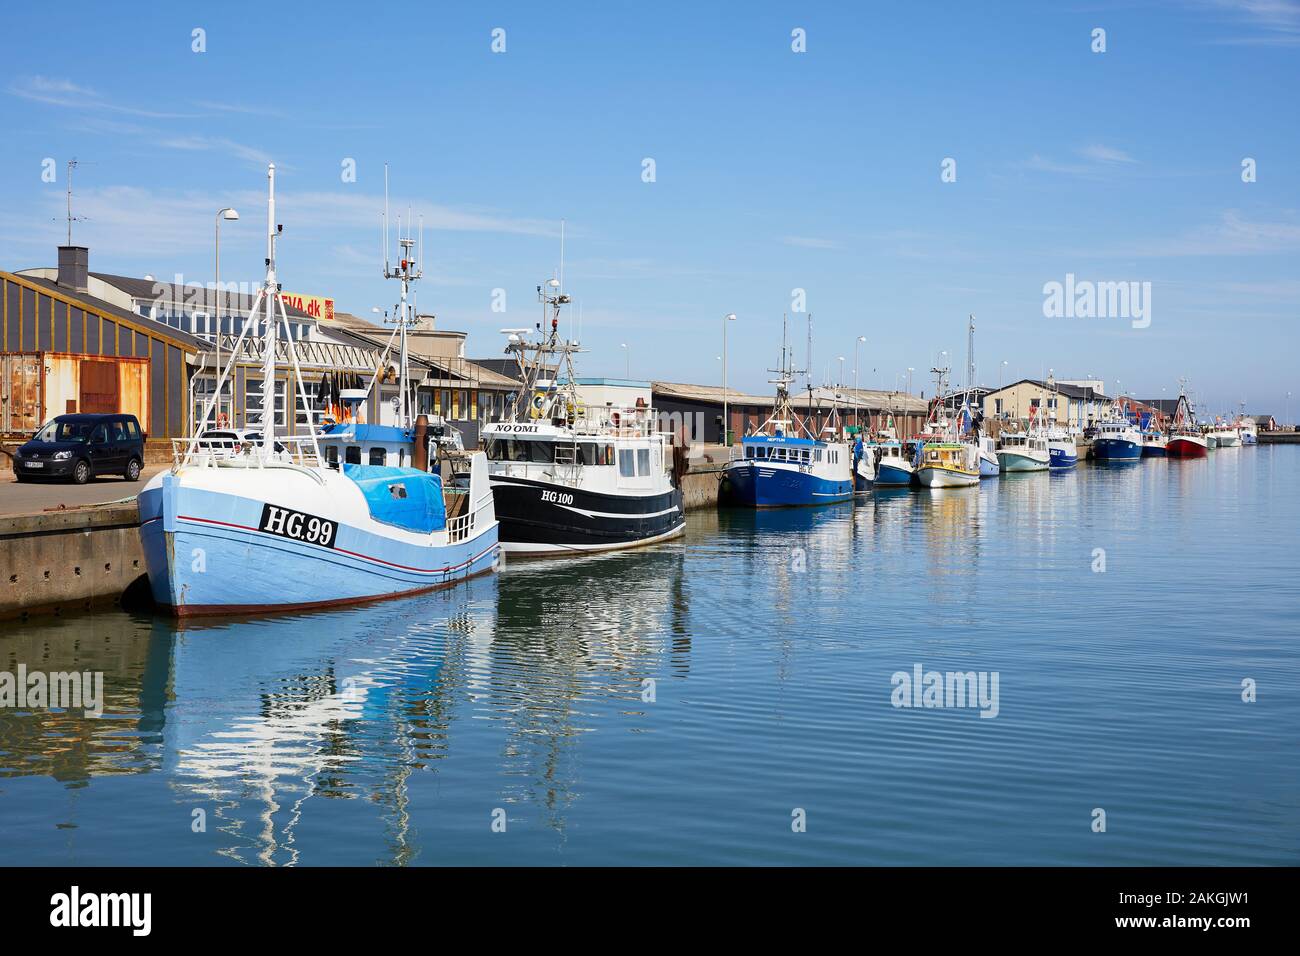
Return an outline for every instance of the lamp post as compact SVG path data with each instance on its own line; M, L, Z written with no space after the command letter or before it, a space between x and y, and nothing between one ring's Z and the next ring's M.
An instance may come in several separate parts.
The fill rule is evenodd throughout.
M728 390L727 373L727 326L730 321L734 321L736 317L734 313L728 313L723 318L722 326L723 338L722 366L723 406L722 433L721 438L722 444L728 448L730 458L729 421Z
M625 350L625 378L630 380L630 350L627 343L621 343L620 347Z
M222 330L220 296L221 292L220 279L220 226L223 219L229 221L237 221L239 216L236 210L230 207L224 207L217 212L215 219L214 299L216 318L216 382L220 383L222 370L221 365L221 343L220 338ZM215 403L216 413L220 417L222 401L218 385L218 392Z
M1008 363L1005 359L1000 363L999 370L999 391L1001 391L1003 384L1003 375Z
M854 424L860 430L860 406L861 400L859 392L858 359L858 351L859 345L865 341L865 336L858 336L855 341L854 352Z

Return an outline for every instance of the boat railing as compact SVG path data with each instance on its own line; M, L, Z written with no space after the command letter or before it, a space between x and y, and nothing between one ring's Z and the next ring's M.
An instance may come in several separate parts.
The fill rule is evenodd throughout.
M477 524L477 517L480 512L492 505L492 496L485 496L478 506L472 510L448 520L446 528L448 536L448 543L453 544L468 540L474 536L474 530ZM467 491L458 493L468 494Z
M229 438L194 438L172 439L173 469L183 466L202 467L277 467L288 465L318 469L321 463L316 453L316 445L311 436L276 437L270 456L264 456L260 440Z

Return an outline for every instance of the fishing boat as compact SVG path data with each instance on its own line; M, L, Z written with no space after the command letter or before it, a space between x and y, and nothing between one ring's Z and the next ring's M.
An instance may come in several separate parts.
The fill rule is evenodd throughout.
M506 420L481 426L480 439L486 451L502 546L507 553L543 556L608 551L651 544L683 534L685 522L680 478L685 465L680 454L675 454L672 436L658 431L656 413L643 398L627 407L585 405L578 392L573 356L583 351L577 342L559 337L560 308L571 301L555 277L537 289L544 319L533 329L505 329L507 354L515 356L523 384Z
M1142 434L1117 405L1112 405L1106 416L1097 423L1092 446L1093 460L1109 462L1136 461L1142 457Z
M1173 458L1207 458L1209 448L1208 439L1195 423L1194 412L1183 388L1180 393L1166 444L1167 456Z
M1243 415L1237 420L1236 425L1240 440L1241 445L1246 446L1252 446L1258 444L1257 426L1253 420L1247 418Z
M1078 461L1078 448L1073 436L1064 427L1054 426L1048 429L1047 436L1049 455L1049 467L1053 470L1064 470L1075 466Z
M914 470L911 457L906 454L902 442L893 437L888 437L878 443L878 455L876 466L875 487L907 487L912 484Z
M1168 439L1164 432L1156 428L1152 428L1142 432L1142 457L1167 457L1168 451Z
M1216 441L1217 446L1221 448L1238 447L1241 443L1241 437L1236 427L1225 423L1216 423L1211 432Z
M486 459L480 452L467 457L461 486L449 487L428 468L419 423L409 420L410 394L402 390L402 415L386 451L397 452L397 465L358 464L348 458L331 468L312 429L304 436L277 433L277 367L284 366L305 408L312 407L297 358L276 271L275 166L268 168L268 225L265 281L191 438L173 441L174 467L156 476L139 495L142 545L154 600L178 615L262 612L353 603L443 588L498 568L499 545ZM199 440L213 420L215 400L235 368L235 357L257 328L264 337L259 441L221 450ZM414 239L401 237L401 266L384 274L402 279L401 321L415 321L405 293L420 271L411 256Z
M966 487L979 485L980 477L977 448L974 444L946 441L926 442L921 449L921 456L915 473L918 481L922 486L935 488Z
M851 452L848 443L815 437L803 422L797 426L789 398L789 387L798 373L792 366L784 335L780 368L770 370L777 376L770 382L777 387L772 416L752 434L742 438L742 458L728 462L723 471L722 499L734 505L757 508L816 506L851 500L854 492Z
M875 461L878 448L873 444L865 442L860 432L853 446L853 467L854 491L859 494L863 494L871 490L875 481L876 472Z

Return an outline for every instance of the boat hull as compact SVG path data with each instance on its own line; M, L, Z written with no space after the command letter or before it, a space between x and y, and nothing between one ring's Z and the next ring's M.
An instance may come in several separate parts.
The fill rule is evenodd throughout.
M475 536L453 544L420 544L414 535L387 532L388 525L352 521L350 515L326 514L329 502L308 505L316 516L337 525L331 541L324 545L264 531L264 510L269 501L230 492L186 486L176 475L167 474L140 494L141 538L153 600L177 616L261 613L359 603L445 588L469 578L494 571L499 565L499 546L495 521ZM292 484L284 489L283 509L295 510Z
M1077 449L1073 442L1054 442L1049 445L1049 468L1057 470L1074 467L1078 461Z
M854 467L854 490L858 493L864 493L869 491L873 488L875 481L875 470L866 460L861 460Z
M1142 457L1142 445L1138 442L1120 438L1096 438L1091 449L1094 460L1105 461L1136 461Z
M980 478L984 478L997 477L1001 472L1001 468L996 456L981 451L979 458L979 470Z
M1169 439L1166 449L1167 456L1175 458L1204 458L1208 456L1208 445L1204 440L1185 436L1178 436Z
M1143 444L1142 449L1142 457L1168 457L1167 443L1161 444L1148 442Z
M912 484L913 471L909 466L898 464L889 464L882 462L877 469L875 483L876 487L906 487Z
M1007 473L1018 473L1044 471L1049 469L1050 462L1039 458L1017 452L999 451L997 455L1001 472Z
M1218 443L1219 447L1237 447L1240 443L1240 435L1229 433L1221 433L1215 436Z
M971 487L979 484L980 476L977 471L966 471L936 466L924 465L916 470L916 476L921 486L936 488Z
M637 495L616 495L593 492L570 486L522 478L497 475L491 479L502 549L511 554L559 554L614 550L641 546L674 537L684 532L685 524L681 489L676 487L659 494Z
M817 506L839 502L851 499L854 487L852 480L836 480L823 478L793 467L782 467L746 461L732 463L725 469L723 495L728 503L743 507L766 508Z

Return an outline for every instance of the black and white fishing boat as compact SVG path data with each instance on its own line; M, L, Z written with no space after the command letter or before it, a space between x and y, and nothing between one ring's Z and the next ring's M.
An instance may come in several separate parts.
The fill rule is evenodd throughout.
M670 436L657 431L655 412L643 398L631 407L585 406L579 393L572 360L579 343L559 338L559 312L570 300L554 278L538 289L544 320L533 329L507 329L507 353L517 357L522 384L508 420L481 426L480 439L487 455L502 549L513 554L572 554L634 547L671 538L684 532L680 464Z

